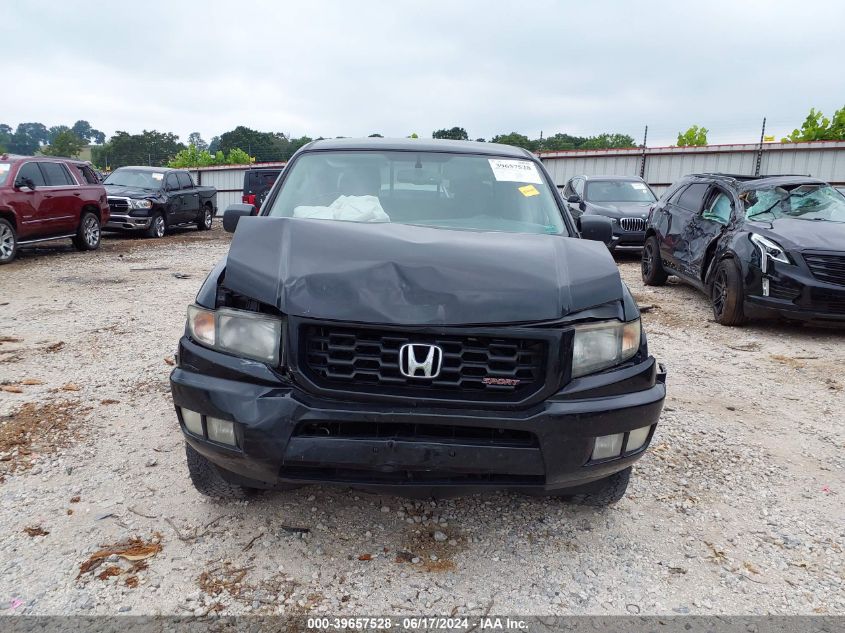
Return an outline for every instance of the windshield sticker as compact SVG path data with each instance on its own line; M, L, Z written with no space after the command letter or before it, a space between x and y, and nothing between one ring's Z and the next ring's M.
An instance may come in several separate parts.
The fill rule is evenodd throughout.
M647 191L647 186L643 183L639 183L635 182L631 184L634 188L643 191Z
M488 159L491 168L497 181L542 184L542 179L533 162L524 160Z
M153 179L159 181L163 180L164 173L152 173L151 175Z
M537 189L533 184L529 184L518 188L518 189L524 196L529 197L536 196L540 194L540 193Z
M10 168L10 164L6 163L0 163L0 174L7 172Z

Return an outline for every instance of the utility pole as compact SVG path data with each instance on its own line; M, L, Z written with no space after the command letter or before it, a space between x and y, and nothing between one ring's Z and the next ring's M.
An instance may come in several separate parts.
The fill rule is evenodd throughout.
M765 137L766 123L766 119L764 116L762 123L762 127L760 141L757 153L755 170L754 175L759 177L760 173L763 150L763 146Z
M642 152L640 164L640 172L639 174L640 178L644 178L645 173L646 159L647 136L648 130L647 124L645 127L643 140L642 147Z

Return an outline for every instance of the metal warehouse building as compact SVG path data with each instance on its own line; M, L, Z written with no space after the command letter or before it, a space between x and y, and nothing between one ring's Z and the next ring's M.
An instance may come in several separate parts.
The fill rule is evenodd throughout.
M557 186L561 187L574 175L629 175L642 176L658 195L679 178L690 173L713 172L740 174L794 174L809 175L839 185L845 185L845 141L817 141L819 142L715 145L696 147L670 147L542 152L540 156Z

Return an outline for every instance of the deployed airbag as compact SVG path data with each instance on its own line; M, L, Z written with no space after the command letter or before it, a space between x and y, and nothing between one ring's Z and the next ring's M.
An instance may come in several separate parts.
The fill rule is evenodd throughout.
M360 196L350 196L340 195L330 206L299 206L294 208L293 216L299 218L329 219L359 222L389 222L390 218L383 209L378 198L370 195Z

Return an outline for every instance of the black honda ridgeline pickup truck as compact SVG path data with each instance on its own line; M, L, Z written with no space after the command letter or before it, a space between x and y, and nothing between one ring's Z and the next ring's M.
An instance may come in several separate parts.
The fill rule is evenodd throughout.
M224 228L235 233L228 255L212 270L191 307L171 381L174 404L185 439L189 472L198 491L213 496L243 496L260 489L330 483L418 496L505 488L603 506L623 497L635 461L643 455L653 435L665 397L665 372L649 353L638 309L604 243L612 239L608 218L584 216L577 228L542 164L528 151L498 144L424 140L344 139L313 142L297 152L273 188L257 218L251 205L231 205L224 214Z

